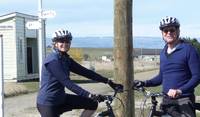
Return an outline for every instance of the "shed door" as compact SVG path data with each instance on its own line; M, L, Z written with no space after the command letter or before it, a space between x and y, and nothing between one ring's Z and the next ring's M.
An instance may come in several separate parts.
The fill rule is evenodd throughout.
M27 62L28 74L33 73L33 69L32 56L32 48L31 47L27 47Z

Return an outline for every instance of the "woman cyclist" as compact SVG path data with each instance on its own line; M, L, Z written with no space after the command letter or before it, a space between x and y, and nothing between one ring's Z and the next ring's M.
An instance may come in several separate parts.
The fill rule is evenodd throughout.
M98 82L101 82L109 85L114 89L123 88L122 84L117 84L106 78L98 74L91 70L87 69L76 62L67 54L70 48L72 37L71 33L66 30L59 30L55 32L52 40L53 44L53 52L49 54L43 62L41 78L41 85L37 98L37 107L42 117L58 117L63 113L67 111L69 111L73 109L84 109L84 110L81 115L81 117L90 117L95 111L97 109L98 103L94 98L98 98L98 96L94 95L82 88L76 84L71 80L70 79L70 72L73 72ZM76 94L69 94L64 91L65 87L75 93Z

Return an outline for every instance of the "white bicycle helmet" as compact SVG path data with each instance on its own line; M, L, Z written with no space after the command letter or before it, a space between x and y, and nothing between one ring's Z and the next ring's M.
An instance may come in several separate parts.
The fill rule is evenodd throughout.
M177 28L181 27L180 26L180 24L177 18L173 17L166 16L166 17L161 20L160 23L160 27L159 25L160 30L163 30L163 28L171 26L175 26Z
M70 32L67 30L60 29L58 30L57 31L53 33L52 38L52 42L55 42L65 40L72 40L72 36Z

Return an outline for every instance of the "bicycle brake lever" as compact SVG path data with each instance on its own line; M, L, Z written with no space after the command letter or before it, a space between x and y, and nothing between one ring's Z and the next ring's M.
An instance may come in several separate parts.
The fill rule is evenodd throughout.
M108 111L104 111L100 113L99 112L99 116L106 116L110 114L110 111L106 110Z
M122 93L123 91L123 87L116 87L115 92L118 93Z

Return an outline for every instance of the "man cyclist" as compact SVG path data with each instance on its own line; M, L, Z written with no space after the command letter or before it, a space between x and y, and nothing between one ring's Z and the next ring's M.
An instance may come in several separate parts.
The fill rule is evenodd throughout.
M159 27L161 31L163 39L164 40L166 44L160 54L160 70L158 75L153 78L149 80L143 81L137 81L139 80L134 81L134 86L139 87L144 86L148 87L161 85L162 83L162 87L163 93L167 95L163 97L163 103L164 111L172 115L172 114L177 117L196 117L194 106L195 99L194 92L194 88L199 84L200 80L200 58L198 54L196 49L190 44L180 39L179 40L180 30L180 24L176 17L165 17L160 21L160 25Z
M70 48L72 37L71 33L66 30L61 29L55 32L52 40L53 52L49 54L43 62L41 78L41 85L37 98L37 107L42 117L58 117L63 113L67 111L69 111L73 109L86 109L82 112L81 117L90 117L95 111L97 109L98 103L96 99L101 97L100 96L92 94L79 86L72 81L70 79L70 72L73 72L98 82L101 82L109 85L115 90L124 88L121 84L117 84L106 78L98 74L91 70L87 69L76 62L67 54ZM70 90L76 94L69 94L65 93L65 88L69 89Z

